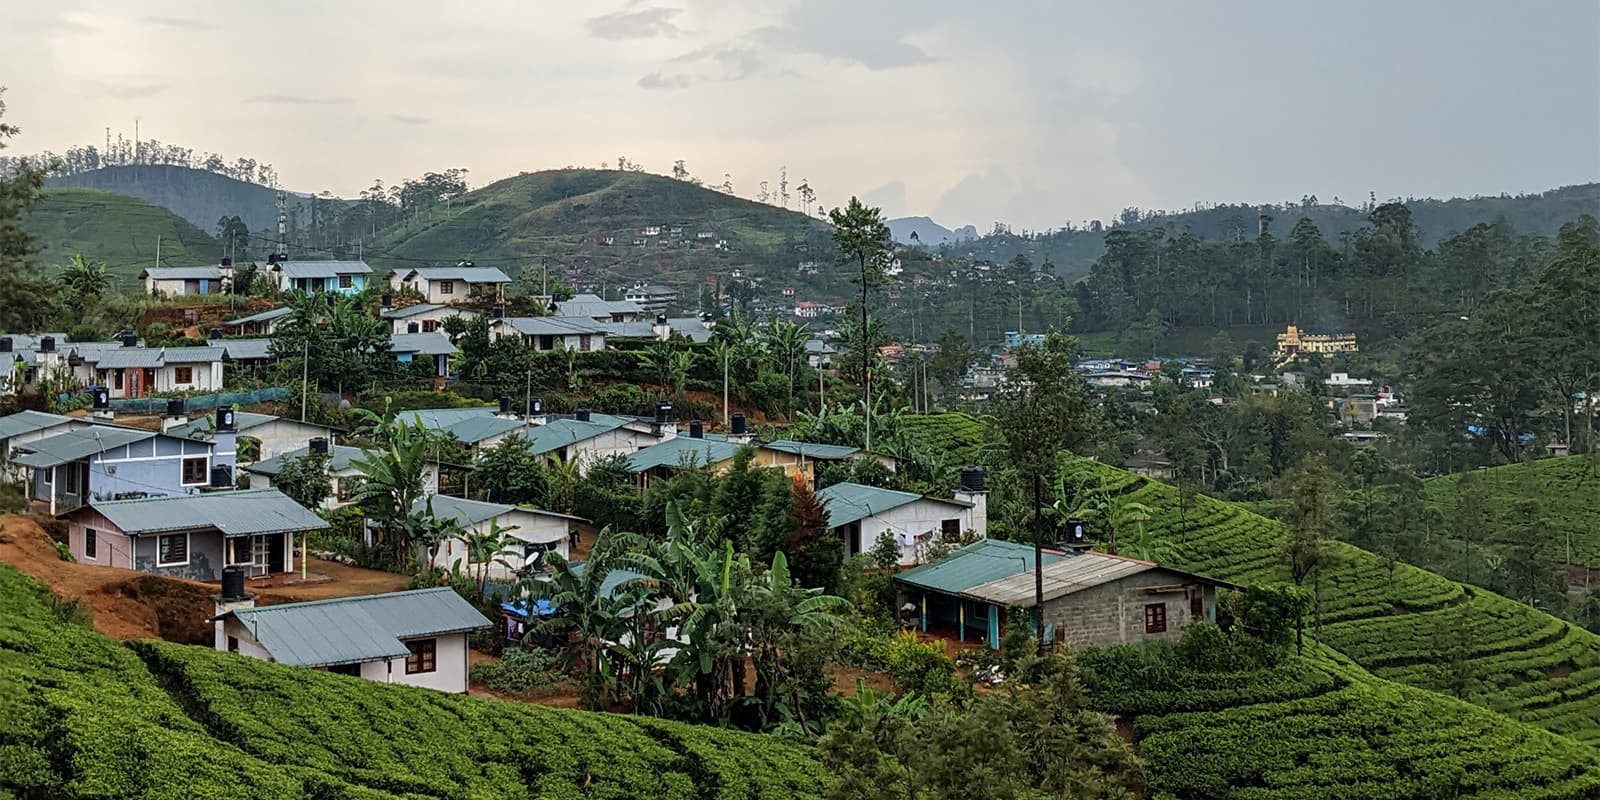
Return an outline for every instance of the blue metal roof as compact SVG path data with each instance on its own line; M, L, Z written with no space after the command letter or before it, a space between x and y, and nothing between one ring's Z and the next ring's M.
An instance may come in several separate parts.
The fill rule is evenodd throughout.
M628 457L628 470L633 473L643 472L659 467L690 467L701 468L711 466L734 457L741 446L728 442L680 435L637 451Z
M8 439L15 436L38 432L53 427L72 424L87 425L88 423L80 419L30 410L26 410L0 417L0 440Z
M596 437L622 427L625 423L619 419L581 421L574 419L562 418L549 421L546 425L536 426L521 434L529 440L532 454L538 455L552 452Z
M105 425L92 425L87 427L69 431L32 442L17 448L22 454L12 457L14 462L23 466L38 468L46 468L68 463L96 454L153 438L160 434L149 431Z
M858 455L863 451L859 448L846 446L810 443L790 440L776 440L763 445L767 448L793 454L812 459L829 460L840 460Z
M935 502L969 508L970 504L950 499L926 497L912 493L879 488L851 482L842 482L816 492L817 498L825 503L829 528L835 528L924 499Z

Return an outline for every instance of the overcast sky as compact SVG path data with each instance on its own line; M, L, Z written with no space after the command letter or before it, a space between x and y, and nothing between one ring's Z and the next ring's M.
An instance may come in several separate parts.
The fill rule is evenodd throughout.
M805 178L829 207L858 193L894 216L925 213L943 224L1040 228L1114 214L1124 206L1176 208L1204 202L1389 197L1536 191L1600 178L1600 2L1585 0L1270 3L891 0L653 0L425 2L100 2L17 3L0 14L0 85L9 85L7 121L24 128L11 153L103 142L107 125L131 137L136 117L143 137L272 163L287 188L352 196L379 176L387 182L450 167L467 167L474 186L521 171L631 159L664 174L677 158L710 184L730 175L738 194L749 196L787 164L791 188Z

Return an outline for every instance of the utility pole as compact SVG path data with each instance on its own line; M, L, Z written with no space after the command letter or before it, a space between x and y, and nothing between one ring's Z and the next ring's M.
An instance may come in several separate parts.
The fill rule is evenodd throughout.
M306 420L308 381L309 334L303 341L302 372L302 396L300 420L303 424Z
M724 414L723 427L725 431L729 429L730 424L729 405L729 357L731 353L731 342L725 342L723 357L724 376L723 387L723 408Z
M158 269L161 264L161 250L162 238L160 234L158 234L155 258L155 265Z
M527 371L525 387L525 420L531 417L531 369Z

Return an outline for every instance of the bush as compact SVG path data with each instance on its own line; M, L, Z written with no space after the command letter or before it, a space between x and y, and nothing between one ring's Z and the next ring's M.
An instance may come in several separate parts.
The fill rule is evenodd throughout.
M52 543L60 559L67 562L76 563L76 560L72 553L68 544L58 541Z
M500 661L492 663L480 663L471 668L470 679L472 683L481 685L496 693L512 695L529 695L555 686L562 681L563 675L557 667L555 654L543 649L519 649L506 649Z
M905 692L919 694L948 694L957 688L955 662L946 654L944 643L937 641L921 642L915 632L906 631L898 634L889 641L885 652L886 670L895 683Z

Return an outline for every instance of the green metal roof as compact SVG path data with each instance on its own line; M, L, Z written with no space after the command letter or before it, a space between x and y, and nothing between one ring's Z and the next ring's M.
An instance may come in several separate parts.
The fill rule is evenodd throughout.
M437 517L452 517L464 526L468 527L510 512L520 511L532 514L572 520L587 521L582 518L550 511L526 507L466 499L442 494L434 494L416 501L411 508L412 515L419 515L428 509L431 501L432 513Z
M825 503L829 528L835 528L924 499L936 502L970 509L970 504L949 499L926 497L918 494L879 488L851 482L841 482L817 492L817 498Z
M789 440L776 440L765 444L768 448L812 459L829 460L839 460L852 457L863 452L860 448L845 446L812 443Z
M952 595L959 595L979 586L1031 570L1034 562L1034 550L1032 546L992 539L985 539L960 549L941 560L896 574L893 580L915 587ZM1046 567L1067 557L1056 551L1046 550L1043 554L1043 561Z
M409 652L402 639L458 633L490 627L492 623L448 586L425 589L233 610L227 614L246 626L276 662L300 666L317 667L405 657Z
M214 430L215 414L207 414L180 425L167 429L166 435L194 439L209 438L208 434ZM235 431L240 432L276 421L279 416L239 411L235 413Z
M622 427L624 423L621 419L580 421L575 419L562 418L549 421L546 425L537 426L520 434L529 440L532 453L537 455L547 453L591 439Z
M91 501L90 507L115 525L121 532L134 535L183 530L215 529L227 536L254 535L327 529L329 524L276 489L264 489L175 495L116 501Z
M309 445L253 464L241 465L240 469L250 472L270 476L276 476L288 461L306 457L310 452ZM351 468L351 461L365 458L376 452L351 446L335 445L329 447L329 471L338 472Z
M682 466L705 467L733 458L741 446L729 442L678 435L673 438L637 451L628 457L628 470L633 473L640 473L659 467L673 468Z
M468 445L476 444L492 437L519 430L530 426L528 422L520 418L510 419L489 415L465 418L446 425L441 429L454 435L459 442Z
M294 313L293 309L289 307L278 307L263 312L229 321L224 324L237 326L248 323L266 322L286 317Z
M463 420L475 417L492 417L496 412L495 408L487 406L470 406L472 407L409 410L397 413L395 418L406 423L416 422L429 429L443 429Z
M76 423L86 425L86 421L80 419L30 410L26 410L0 417L0 440L8 439L15 436L33 433L56 426Z
M72 462L99 453L156 437L156 433L137 429L100 425L92 425L87 427L62 433L17 447L23 453L12 458L19 465L36 468L48 468Z

